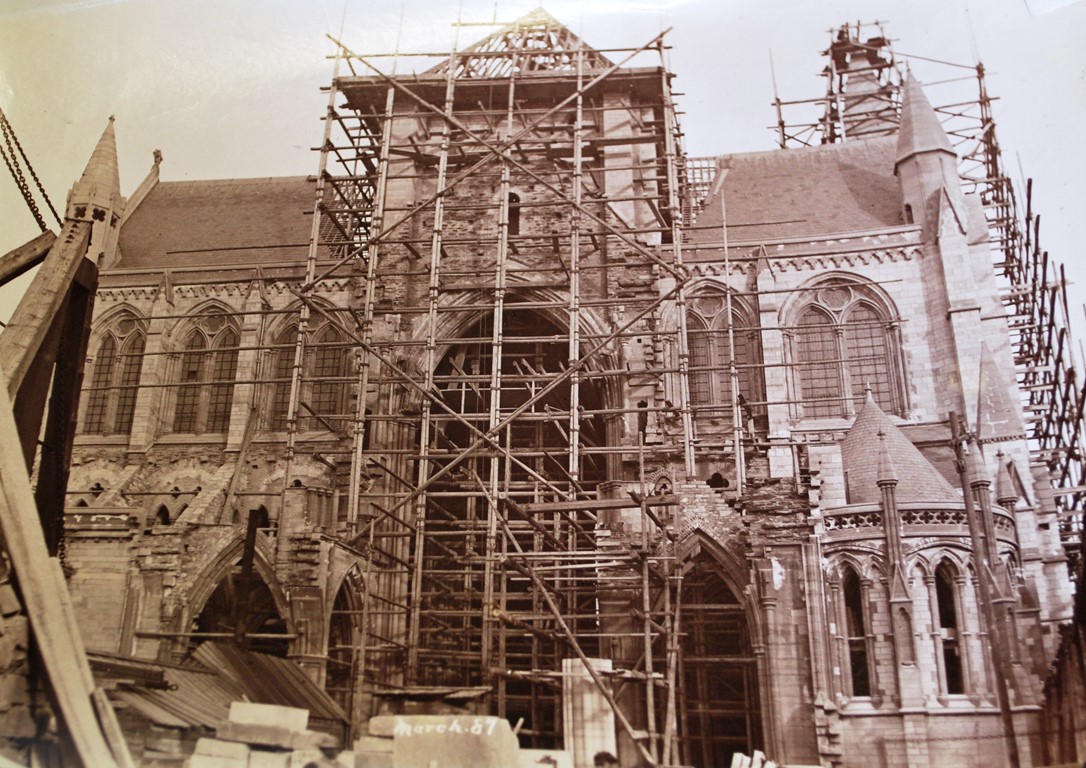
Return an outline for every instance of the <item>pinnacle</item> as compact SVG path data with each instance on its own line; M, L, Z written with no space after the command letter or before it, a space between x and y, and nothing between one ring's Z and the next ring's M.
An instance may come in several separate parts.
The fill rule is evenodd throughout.
M909 72L903 90L896 165L917 154L929 152L945 152L956 157L953 147L935 112L917 79Z
M73 202L87 203L91 202L101 207L113 208L119 205L121 198L118 160L114 127L114 117L110 116L109 121L91 156L89 161L81 177L72 190L71 198Z

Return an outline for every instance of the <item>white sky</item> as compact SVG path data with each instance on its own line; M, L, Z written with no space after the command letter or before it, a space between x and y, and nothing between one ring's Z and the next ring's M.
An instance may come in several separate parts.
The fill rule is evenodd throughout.
M393 51L399 34L401 50L448 50L458 14L464 21L513 20L538 6L534 0L461 0L406 0L305 0L0 0L0 102L58 210L83 168L110 115L115 115L123 193L129 196L151 167L154 148L164 151L163 180L314 174L326 97L319 92L331 77L329 32L339 37L361 53ZM976 52L986 66L1005 163L1017 183L1023 174L1035 178L1035 209L1042 213L1042 244L1069 268L1071 310L1077 338L1085 340L1082 303L1086 297L1086 262L1074 233L1086 201L1086 157L1082 151L1086 112L1086 1L1031 16L1029 9L1060 5L1057 0L971 0L891 0L549 0L543 7L596 48L637 47L670 26L669 41L688 153L695 156L774 148L773 87L768 64L772 52L781 99L811 98L823 93L822 67L830 29L848 21L882 21L901 52L972 65ZM0 254L30 240L38 231L12 180L0 170ZM948 71L914 59L912 69L922 82L945 78ZM489 34L490 27L462 28L461 46ZM0 293L0 320L9 316L13 299Z

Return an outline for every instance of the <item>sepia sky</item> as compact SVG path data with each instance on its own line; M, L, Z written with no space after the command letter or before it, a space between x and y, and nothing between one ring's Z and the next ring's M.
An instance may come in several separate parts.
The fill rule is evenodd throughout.
M532 0L329 0L0 0L0 103L58 210L111 115L115 116L123 194L129 196L151 167L153 150L163 150L163 180L314 174L326 96L319 91L332 77L330 33L359 53L448 50L457 31L452 22L511 21L539 6ZM1086 212L1086 154L1082 151L1086 112L1086 3L1061 0L811 0L550 0L542 6L595 48L638 47L666 28L687 152L694 156L772 149L775 145L771 54L782 100L818 97L825 91L821 72L831 29L849 21L883 21L896 49L923 83L971 75L971 70L933 64L925 58L985 66L1006 167L1016 182L1034 177L1035 209L1042 213L1042 244L1069 268L1071 310L1077 339L1086 340L1082 303L1086 298L1086 257L1073 230ZM0 182L0 254L28 241L39 231L7 172ZM459 27L461 47L492 32L493 26ZM11 289L0 294L0 320L8 318L14 301ZM929 87L932 102L945 101Z

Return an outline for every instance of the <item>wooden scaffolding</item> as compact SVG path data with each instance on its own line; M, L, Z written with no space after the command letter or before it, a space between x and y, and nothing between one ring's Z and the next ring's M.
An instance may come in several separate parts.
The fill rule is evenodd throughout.
M675 476L689 477L694 458L688 391L682 227L691 208L662 34L637 49L593 51L541 10L460 51L455 48L422 74L392 75L402 56L357 54L339 42L321 151L309 268L298 294L305 304L292 383L291 425L301 416L307 317L334 325L357 351L346 518L350 544L366 554L363 607L352 611L359 633L348 663L358 713L375 712L383 701L415 695L483 697L489 712L511 719L525 744L559 746L563 737L563 659L577 659L614 715L617 730L652 764L671 764L678 759L675 700L681 572L673 563L678 499L645 468L676 467ZM315 298L323 281L347 276L354 287L352 307L331 309ZM622 361L633 343L657 366L639 382ZM650 393L633 408L626 394L630 385ZM608 671L592 662L598 656L613 661ZM667 440L655 424L670 424Z

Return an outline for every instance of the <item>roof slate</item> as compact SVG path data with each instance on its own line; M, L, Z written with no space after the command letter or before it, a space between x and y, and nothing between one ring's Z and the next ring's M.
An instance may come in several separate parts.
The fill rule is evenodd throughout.
M146 196L124 225L120 234L120 259L116 268L167 268L187 266L257 265L306 259L316 183L306 177L281 177L277 178L159 182Z
M718 169L728 169L723 185L727 212L729 241L764 241L806 237L821 239L838 234L904 225L902 199L894 168L897 138L888 136L806 148L728 155L718 157ZM719 242L721 215L719 194L706 201L691 237L696 242Z
M841 443L842 460L847 482L848 500L850 504L874 503L880 502L881 494L877 485L880 432L884 435L882 440L898 480L896 496L899 502L961 502L961 496L899 428L879 407L870 395Z

